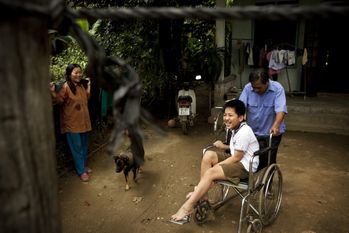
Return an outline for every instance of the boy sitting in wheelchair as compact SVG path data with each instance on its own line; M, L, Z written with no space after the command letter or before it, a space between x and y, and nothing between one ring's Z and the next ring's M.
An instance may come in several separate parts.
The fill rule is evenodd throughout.
M197 203L203 199L207 199L207 193L214 181L221 180L227 180L237 185L241 179L245 179L249 177L250 162L252 159L255 152L259 150L259 144L251 128L244 122L245 106L243 102L237 99L235 99L225 103L223 110L224 114L223 119L225 125L228 130L231 130L232 135L228 146L219 140L213 143L215 150L206 150L204 153L201 164L201 172L200 181L193 191L187 195L187 199L177 212L176 214L172 215L170 221L174 223L181 224L188 222L191 214L192 214ZM257 170L259 162L258 156L255 156L252 162L252 173ZM226 152L230 150L231 154Z

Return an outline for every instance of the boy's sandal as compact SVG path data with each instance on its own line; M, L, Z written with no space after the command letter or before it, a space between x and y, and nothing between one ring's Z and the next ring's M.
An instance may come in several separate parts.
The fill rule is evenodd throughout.
M192 212L193 214L194 209L193 209L189 211L182 207L180 207L184 209L183 210L185 214L181 219L177 219L177 220L171 217L171 219L169 220L172 224L173 223L177 224L182 225L186 223L189 223Z
M189 223L190 219L190 215L187 215L185 216L181 219L177 220L173 219L168 220L172 223L179 224L179 225L183 225L187 223Z

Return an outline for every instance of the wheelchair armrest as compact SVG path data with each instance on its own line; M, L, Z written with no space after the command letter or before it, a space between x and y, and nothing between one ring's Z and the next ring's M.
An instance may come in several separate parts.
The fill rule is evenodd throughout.
M216 147L212 144L211 144L207 146L203 149L203 155L208 149Z
M272 149L269 145L269 147L266 147L255 152L254 153L253 157L254 156L259 156L267 153Z

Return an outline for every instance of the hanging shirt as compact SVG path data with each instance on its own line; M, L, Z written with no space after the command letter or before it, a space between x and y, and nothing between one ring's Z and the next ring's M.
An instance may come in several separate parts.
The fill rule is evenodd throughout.
M247 63L249 66L253 66L254 64L253 56L253 52L252 45L249 43L247 43L246 53L248 54L248 59Z
M277 50L273 50L267 54L267 60L269 60L269 64L268 67L274 70L279 71L285 68L285 63L281 62L283 61L283 52L281 56L279 56L279 51Z
M295 63L295 51L288 51L288 57L287 55L288 59L287 65L294 65Z
M302 60L302 65L305 65L308 61L307 49L305 47L304 50Z

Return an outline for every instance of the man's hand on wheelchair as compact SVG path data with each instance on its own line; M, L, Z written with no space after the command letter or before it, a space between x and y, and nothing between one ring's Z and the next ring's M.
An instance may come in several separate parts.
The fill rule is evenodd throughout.
M272 134L274 136L279 136L280 134L280 132L279 127L272 127L270 130L270 134Z

